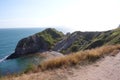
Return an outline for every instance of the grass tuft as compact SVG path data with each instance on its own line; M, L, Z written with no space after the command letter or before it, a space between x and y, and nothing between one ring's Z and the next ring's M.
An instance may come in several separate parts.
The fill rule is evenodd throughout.
M52 59L47 60L41 63L40 64L39 66L31 65L33 64L28 65L28 66L24 72L22 73L24 74L18 75L9 75L5 77L0 77L0 80L12 80L16 77L23 75L25 74L23 73L33 73L38 72L42 70L42 71L45 70L58 68L63 67L74 66L78 64L84 65L81 63L89 64L87 63L91 62L89 63L94 62L102 57L106 56L107 55L115 56L119 51L120 53L120 45L107 45L93 49L82 51L81 51L67 55L61 57L57 57Z
M34 64L29 64L23 72L24 73L28 73L32 72L35 73L39 71L38 67Z
M62 67L71 66L75 65L87 60L87 61L92 62L93 62L102 57L103 56L107 55L111 53L115 50L120 50L120 45L104 45L106 46L99 47L94 49L82 51L78 51L80 52L70 54L63 57L59 57L45 61L43 62L39 65L42 70L51 69Z

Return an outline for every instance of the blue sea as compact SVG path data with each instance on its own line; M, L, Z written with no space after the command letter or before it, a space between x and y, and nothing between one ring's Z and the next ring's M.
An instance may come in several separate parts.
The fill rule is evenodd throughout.
M10 29L0 29L0 75L4 75L9 74L18 73L22 71L28 66L29 66L30 63L37 62L36 59L38 59L32 56L29 56L24 58L20 58L9 60L5 60L3 59L9 55L14 52L16 46L19 40L26 37L34 34L39 32L43 30L45 28L25 28L21 29L23 28L17 29L13 29L14 28Z
M46 28L18 28L16 29L12 28L10 29L0 29L0 77L1 75L3 76L9 74L14 74L23 72L27 68L32 64L38 65L43 59L44 61L44 58L39 56L39 57L35 55L23 57L9 60L5 60L6 57L13 53L18 42L20 40L23 38L27 37L36 33L40 32ZM65 33L67 32L65 31L69 29L67 29L61 28L57 28L57 30L62 31Z

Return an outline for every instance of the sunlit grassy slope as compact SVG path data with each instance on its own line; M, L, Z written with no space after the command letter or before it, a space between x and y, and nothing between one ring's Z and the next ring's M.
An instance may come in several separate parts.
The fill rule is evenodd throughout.
M22 76L24 76L23 74L25 74L28 76L30 74L38 73L40 72L44 73L44 69L45 71L49 69L51 70L62 67L72 67L70 66L74 67L76 65L83 65L83 63L89 63L93 62L92 63L96 61L102 57L105 57L107 55L111 55L113 56L120 51L120 45L106 45L104 46L88 50L82 51L81 51L67 55L63 57L59 57L47 60L43 62L38 66L35 66L29 69L28 68L27 75L26 72L21 74L23 75ZM19 80L21 79L21 75L14 75L10 76L12 75L9 76L0 78L0 80L13 80L17 78L15 77L19 77L18 80ZM30 80L34 80L36 79L32 79ZM27 80L27 77L26 78Z
M114 55L118 49L119 51L120 49L120 45L107 45L105 46L100 47L93 49L89 50L81 51L67 55L63 57L60 57L49 60L46 61L41 63L40 66L40 68L44 70L48 69L52 69L57 68L64 66L64 67L69 66L73 66L77 64L79 64L84 61L88 61L91 62L95 61L105 55L110 54L113 52Z

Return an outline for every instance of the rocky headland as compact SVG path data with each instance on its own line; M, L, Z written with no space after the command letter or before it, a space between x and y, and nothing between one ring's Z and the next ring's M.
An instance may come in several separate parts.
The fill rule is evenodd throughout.
M15 49L15 52L11 54L11 55L7 57L7 59L11 59L21 57L29 54L33 54L38 52L42 52L40 53L47 51L56 51L60 52L64 54L67 54L72 52L76 52L80 50L90 49L93 48L98 47L103 45L112 44L119 44L120 42L120 28L115 29L107 31L99 32L86 32L76 31L72 33L69 33L65 34L53 28L48 28L46 29L41 32L35 34L31 36L21 39L18 43Z

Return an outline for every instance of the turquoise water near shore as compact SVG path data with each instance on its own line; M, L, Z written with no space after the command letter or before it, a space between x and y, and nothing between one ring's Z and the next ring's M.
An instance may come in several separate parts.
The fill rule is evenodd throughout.
M34 64L36 65L40 63L41 61L45 59L45 58L38 56L35 55L23 57L22 58L18 58L10 60L4 60L7 56L13 53L18 42L20 40L23 38L27 37L36 33L40 32L46 28L18 28L16 29L12 28L10 29L0 29L0 76L3 75L18 73L23 72L30 64ZM57 28L57 30L64 31L62 32L66 33L66 29L62 28Z
M43 30L43 28L28 28L24 29L0 29L0 59L1 59L6 56L12 53L13 51L14 53L14 50L19 40L23 38L34 34Z
M43 58L39 58L35 56L36 57L32 56L27 56L29 57L15 59L2 61L3 58L9 55L14 52L14 50L19 40L23 38L34 34L43 30L45 28L25 28L27 29L23 28L25 29L0 29L0 75L4 75L8 74L17 73L25 69L29 64L33 63L37 63L37 61L35 60L41 61L37 59L41 59Z

